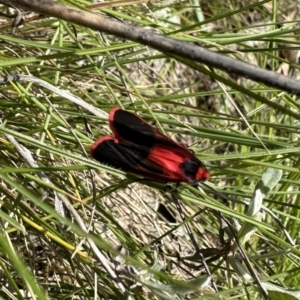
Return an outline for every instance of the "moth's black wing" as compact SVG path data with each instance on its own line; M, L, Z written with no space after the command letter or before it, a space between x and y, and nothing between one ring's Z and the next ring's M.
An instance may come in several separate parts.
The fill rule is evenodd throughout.
M129 142L117 140L109 136L105 136L94 143L91 148L91 156L101 163L126 172L130 172L142 175L154 179L158 176L163 173L162 167L154 162L152 162L147 159L149 152L147 147L137 147L133 144Z

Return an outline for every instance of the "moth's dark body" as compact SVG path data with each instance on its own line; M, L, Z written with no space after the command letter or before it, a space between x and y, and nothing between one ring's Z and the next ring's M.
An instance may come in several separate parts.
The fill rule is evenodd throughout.
M103 137L95 142L91 148L91 155L98 161L102 163L121 170L141 175L147 178L160 181L179 182L183 181L191 183L207 180L209 175L205 167L201 161L195 157L193 153L183 146L177 143L151 126L141 118L129 112L116 108L110 112L109 123L115 137L107 136Z

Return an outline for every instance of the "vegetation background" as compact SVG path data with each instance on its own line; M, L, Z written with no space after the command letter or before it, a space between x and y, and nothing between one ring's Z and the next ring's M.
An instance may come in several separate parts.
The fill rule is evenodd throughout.
M245 205L226 201L204 186L202 191L182 183L176 191L166 191L165 184L145 181L141 182L121 172L98 164L89 157L89 146L99 137L110 134L107 118L99 118L48 90L32 83L17 82L1 85L0 113L2 121L0 151L1 232L0 295L3 299L126 299L208 299L212 297L224 299L266 299L256 280L246 280L241 271L233 269L228 258L233 256L230 246L232 241L228 234L222 239L220 212L226 220L236 220L232 227L236 230L247 221L255 224L257 231L243 245L243 250L260 282L270 282L279 289L276 293L272 287L272 299L280 299L286 288L291 290L286 299L297 299L300 284L299 249L291 245L273 218L267 215L260 220L251 220L245 216ZM234 75L170 56L136 43L33 12L18 11L3 5L0 37L1 41L0 64L2 76L13 74L29 74L69 92L107 113L116 106L135 112L179 142L189 146L206 165L211 175L209 184L230 198L249 201L262 174L267 167L283 170L283 176L275 188L264 200L264 204L280 219L295 243L299 242L299 117L299 102L295 96ZM202 1L196 0L174 1L107 1L96 3L80 0L65 0L64 4L158 32L297 79L299 64L298 1ZM11 137L28 150L38 167L33 168L13 143ZM63 207L58 195L64 195L72 204L78 215L75 219L70 207ZM210 282L197 248L206 259L215 287ZM261 102L261 96L279 105L277 110ZM185 220L181 218L174 197L180 201ZM186 228L187 222L198 247L196 248ZM20 13L25 22L17 28ZM88 228L89 233L84 232L83 225Z

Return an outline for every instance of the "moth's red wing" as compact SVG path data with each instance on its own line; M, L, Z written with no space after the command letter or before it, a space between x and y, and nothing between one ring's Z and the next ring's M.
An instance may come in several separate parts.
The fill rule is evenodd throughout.
M209 174L204 164L196 157L190 151L179 144L174 142L175 146L156 144L151 150L147 158L151 161L154 161L165 169L169 174L175 178L175 173L178 180L173 180L177 182L183 181L193 183L200 181L204 181L209 179Z
M177 162L169 155L163 159L155 155L151 155L144 149L126 141L115 139L109 136L105 136L94 143L91 148L91 156L95 158L99 162L120 170L140 175L146 178L158 181L175 182L181 182L183 181L192 183L195 182L194 178L199 169L198 163L190 160L186 160L182 163ZM202 177L200 180L204 180Z

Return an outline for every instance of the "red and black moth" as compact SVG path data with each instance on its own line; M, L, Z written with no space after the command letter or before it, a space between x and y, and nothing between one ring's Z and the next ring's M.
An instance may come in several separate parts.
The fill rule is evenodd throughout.
M109 125L115 136L105 136L99 139L91 146L90 153L92 157L101 163L124 171L140 175L148 179L167 182L183 182L194 183L207 180L209 177L209 173L204 165L193 153L183 146L160 132L141 118L134 114L116 107L110 111L109 118Z

